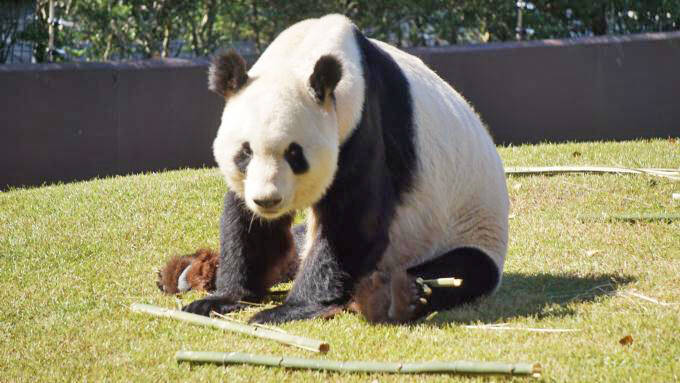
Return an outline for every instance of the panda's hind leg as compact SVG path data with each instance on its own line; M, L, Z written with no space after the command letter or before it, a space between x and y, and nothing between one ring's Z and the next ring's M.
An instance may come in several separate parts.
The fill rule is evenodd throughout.
M389 272L376 271L358 284L354 298L358 310L371 322L404 323L417 319L433 311L446 310L474 300L493 291L499 281L499 274L497 266L489 256L479 249L467 247L461 247L401 270ZM444 278L453 277L463 279L463 283L460 287L442 288L432 288L427 293L420 284L416 282L417 278L428 279Z
M462 247L450 251L442 255L410 267L406 271L410 276L425 279L432 279L450 277L458 278L464 280L460 287L442 288L433 288L432 293L428 300L428 306L432 311L449 309L459 305L473 301L492 292L499 282L500 275L496 263L484 252L476 248Z

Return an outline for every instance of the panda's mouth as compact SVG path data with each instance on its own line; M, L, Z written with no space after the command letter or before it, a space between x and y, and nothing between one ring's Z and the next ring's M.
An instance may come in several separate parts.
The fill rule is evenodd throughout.
M257 216L266 220L274 220L279 218L289 212L289 205L287 199L277 194L275 197L263 198L256 198L250 197L246 198L247 203L246 204L249 209Z
M251 209L256 215L267 220L275 220L286 214L286 210L280 207L274 208L270 208L256 207L253 209Z

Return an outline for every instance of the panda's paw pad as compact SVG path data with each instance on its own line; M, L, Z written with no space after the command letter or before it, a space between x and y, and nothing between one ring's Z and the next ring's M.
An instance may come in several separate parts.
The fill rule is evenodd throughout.
M231 312L240 310L244 308L244 305L224 298L214 298L211 297L203 299L197 300L183 307L182 311L210 317L210 312L215 312L219 314L225 314Z
M409 275L405 272L396 272L392 275L391 282L391 302L389 310L389 317L393 320L400 323L411 321L423 315L428 304L428 297L431 293L431 290L416 281L416 278Z

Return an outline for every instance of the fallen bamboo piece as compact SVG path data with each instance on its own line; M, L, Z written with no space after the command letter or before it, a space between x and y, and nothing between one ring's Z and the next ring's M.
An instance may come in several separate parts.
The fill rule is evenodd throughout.
M541 365L537 363L510 363L467 361L436 361L407 363L363 361L342 361L311 359L252 354L237 352L227 352L178 351L175 359L179 362L213 363L218 364L243 364L290 368L345 372L392 373L435 373L468 374L519 375L529 375L539 379L542 370Z
M416 278L416 282L420 284L424 284L434 288L447 287L458 287L462 285L463 281L464 280L460 279L451 277L449 278L445 278L429 279L425 280L421 278Z
M654 168L630 168L616 167L594 166L548 166L544 167L509 167L505 168L505 174L522 175L548 175L574 173L623 174L645 174L653 176L661 177L677 181L680 180L680 169Z
M673 303L663 302L658 300L633 291L619 291L621 292L617 292L617 295L633 297L662 306L673 306L678 305L677 303Z
M510 327L504 324L491 324L487 325L468 325L462 326L469 329L493 330L500 331L522 331L531 332L550 333L554 333L577 332L581 330L577 329L551 328L536 328L514 327Z
M680 214L604 214L600 216L586 216L581 218L581 220L592 221L600 221L611 222L618 221L634 223L637 222L667 222L680 221Z
M243 324L247 324L243 322L218 313L213 311L210 316L212 317L216 317L221 318L228 321ZM256 326L254 327L262 328L282 333L287 333L287 332L283 330L276 327L259 324L255 323L250 326Z
M268 329L249 325L233 321L216 319L203 316L191 313L144 304L134 303L131 307L131 311L150 314L155 316L171 318L203 326L215 327L227 331L235 332L252 336L273 340L283 344L289 345L310 351L324 353L329 350L329 344L321 341L302 337Z

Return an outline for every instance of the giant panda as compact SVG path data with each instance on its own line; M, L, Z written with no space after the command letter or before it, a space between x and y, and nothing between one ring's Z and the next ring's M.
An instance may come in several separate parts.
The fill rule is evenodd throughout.
M228 185L221 222L221 245L214 294L186 305L183 310L207 316L212 311L223 313L243 308L241 301L259 300L287 271L288 265L300 264L291 290L281 305L255 313L250 322L273 323L329 316L350 305L372 323L406 323L433 311L449 309L496 291L501 279L508 242L508 197L502 163L490 136L470 104L419 59L385 43L367 38L346 16L330 15L293 24L276 38L248 71L242 57L232 51L214 58L209 74L209 88L226 98L221 123L213 147L215 159ZM423 290L416 278L434 278L451 276L464 279L461 288ZM293 226L293 215L307 208L306 224Z

